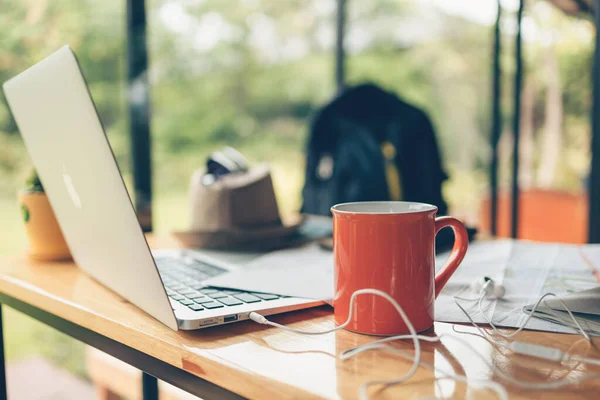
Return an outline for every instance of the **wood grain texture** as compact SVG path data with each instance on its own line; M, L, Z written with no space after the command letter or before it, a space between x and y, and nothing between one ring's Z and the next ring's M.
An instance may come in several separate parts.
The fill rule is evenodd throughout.
M366 381L397 378L409 369L411 362L389 352L378 350L365 353L345 362L335 358L343 350L372 341L372 337L341 331L322 336L302 336L253 323L249 321L192 332L174 332L86 275L73 264L35 261L22 255L9 258L0 258L0 292L125 344L243 396L262 399L269 398L287 399L304 398L357 399L360 384ZM485 363L463 345L448 338L437 344L423 344L423 361L445 370L468 375L470 385L439 379L440 374L421 367L415 376L406 383L385 389L374 387L370 392L373 399L420 398L430 396L461 398L496 398L492 392L478 388L474 381L494 376L488 364L494 364L506 373L523 380L545 382L563 378L572 379L590 373L600 374L600 368L579 364L550 364L513 354L507 349L497 349L475 334L473 328L459 326L460 330L471 334L460 335L485 355ZM580 399L600 397L600 379L552 391L526 391L505 383L512 399ZM600 351L575 335L523 332L518 340L557 347L572 353L600 359ZM276 322L307 330L321 330L333 326L332 310L327 305L314 309L299 311L271 317ZM453 333L452 324L436 323L430 334ZM170 239L150 240L153 247L172 247L177 244ZM396 348L412 351L412 343L395 343Z

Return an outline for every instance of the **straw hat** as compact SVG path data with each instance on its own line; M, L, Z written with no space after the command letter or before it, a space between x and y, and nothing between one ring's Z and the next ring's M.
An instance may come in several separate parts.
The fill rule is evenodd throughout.
M209 184L203 183L204 171L198 170L192 177L190 186L191 222L189 231L175 232L175 237L188 247L198 248L257 249L270 249L282 246L289 241L289 237L295 234L303 221L302 216L282 220L279 213L272 182L269 165L261 164L252 168L247 172L240 172L228 174Z

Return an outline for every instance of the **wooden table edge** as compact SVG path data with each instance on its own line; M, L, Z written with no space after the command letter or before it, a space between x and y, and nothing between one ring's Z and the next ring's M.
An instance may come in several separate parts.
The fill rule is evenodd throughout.
M72 311L81 312L119 326L127 330L143 333L133 327L105 317L75 303L68 302L45 291L36 286L25 284L19 280L6 275L0 275L0 305L6 305L64 333L127 363L157 378L180 388L205 400L216 399L232 399L255 398L260 395L256 390L240 383L250 379L265 380L265 378L242 366L220 357L207 350L198 349L193 354L202 360L202 365L182 357L162 359L159 354L142 350L136 346L136 341L127 337L120 337L111 333L119 330L98 327L88 323L78 324L70 321L67 316L51 312L49 306L44 306L49 300L57 303L61 307L68 307ZM308 398L321 399L321 397L297 387L274 381L268 381L264 387L265 391L280 398ZM210 380L210 376L219 376L223 368L227 368L230 379ZM17 293L25 291L38 298L30 303ZM10 262L22 262L23 257L0 257ZM153 323L160 323L140 309ZM167 345L174 346L168 341L156 337ZM217 358L221 362L214 362ZM161 371L167 371L166 375Z

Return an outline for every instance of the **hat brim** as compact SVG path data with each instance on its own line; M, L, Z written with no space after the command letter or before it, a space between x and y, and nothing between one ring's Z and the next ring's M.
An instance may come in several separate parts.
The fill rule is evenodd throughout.
M295 236L305 219L304 215L299 215L289 218L283 219L281 224L262 225L250 228L238 228L226 231L178 231L173 233L176 239L185 247L190 248L226 249L235 250L272 250L278 248L284 247L292 242L291 237Z

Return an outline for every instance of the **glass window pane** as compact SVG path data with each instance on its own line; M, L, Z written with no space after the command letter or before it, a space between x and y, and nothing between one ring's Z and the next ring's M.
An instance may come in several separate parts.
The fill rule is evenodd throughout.
M275 187L282 212L288 213L299 210L304 171L304 145L311 113L334 93L333 58L335 0L295 1L205 1L150 1L149 14L150 25L149 36L151 73L152 121L155 180L155 228L160 231L186 228L189 224L188 183L191 175L196 169L204 167L208 154L227 145L242 151L252 163L271 162Z

